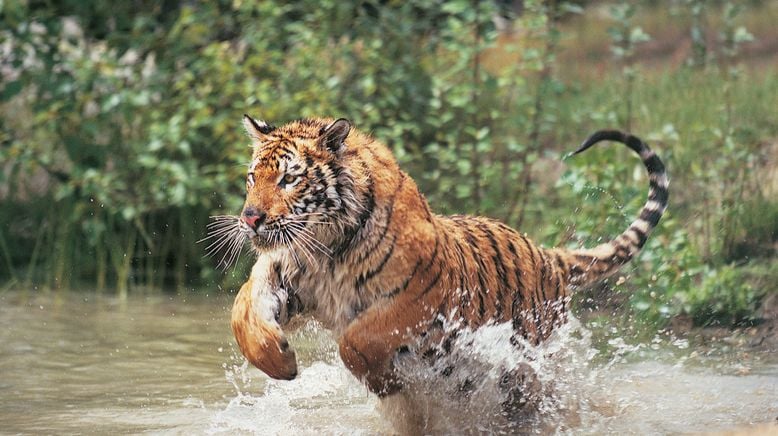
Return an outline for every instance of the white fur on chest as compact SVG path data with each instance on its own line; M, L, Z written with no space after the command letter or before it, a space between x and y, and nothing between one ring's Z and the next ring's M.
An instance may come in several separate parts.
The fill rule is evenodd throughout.
M342 331L355 316L355 309L360 303L360 294L355 285L355 274L344 267L336 267L334 271L330 270L328 265L325 263L316 270L307 272L303 275L299 276L295 282L296 290L308 307L315 307L313 315L327 327L337 334Z

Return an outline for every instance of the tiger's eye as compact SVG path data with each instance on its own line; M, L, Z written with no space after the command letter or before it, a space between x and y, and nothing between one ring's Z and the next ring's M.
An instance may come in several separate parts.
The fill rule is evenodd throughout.
M298 177L290 174L286 174L283 178L283 182L286 184L290 184L294 182L297 178Z

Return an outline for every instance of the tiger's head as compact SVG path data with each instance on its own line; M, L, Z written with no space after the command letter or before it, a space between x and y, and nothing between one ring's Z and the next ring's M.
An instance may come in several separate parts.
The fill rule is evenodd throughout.
M240 230L257 251L271 250L281 246L309 255L326 249L312 228L326 224L335 225L350 221L350 217L356 213L355 188L353 174L345 167L343 155L351 128L350 122L344 119L305 119L292 122L280 127L275 127L244 114L243 124L253 143L253 153L246 177L246 200L239 219Z

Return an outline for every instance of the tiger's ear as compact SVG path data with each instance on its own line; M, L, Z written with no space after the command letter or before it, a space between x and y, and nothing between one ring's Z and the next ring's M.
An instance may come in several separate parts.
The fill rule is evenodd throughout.
M274 128L263 121L255 119L245 114L244 113L243 120L243 125L249 137L258 142L262 142L266 140L268 135Z
M341 117L322 129L318 140L321 147L325 148L334 153L339 154L345 147L344 141L348 136L351 129L351 123L347 120Z

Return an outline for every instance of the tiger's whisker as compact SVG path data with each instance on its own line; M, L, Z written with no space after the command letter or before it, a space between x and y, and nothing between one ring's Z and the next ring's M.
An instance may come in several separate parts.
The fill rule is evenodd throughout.
M223 270L228 269L234 257L236 249L240 249L243 242L243 239L240 234L236 234L232 239L225 252L219 262L220 265L223 265Z
M237 232L229 232L231 233L226 233L222 235L205 248L206 252L215 252L221 250L229 241L237 236Z
M306 237L313 245L315 245L318 250L329 257L329 253L332 251L325 245L315 238L315 234L309 229L304 227L297 227L298 235Z
M291 245L291 243L292 239L282 230L280 233L281 236L284 244L287 248L294 258L299 268L303 265L302 264L294 249Z
M311 249L314 249L331 259L331 251L325 247L318 241L314 239L310 236L303 233L299 233L298 236L301 240L306 242Z
M294 236L295 243L296 242L300 248L305 250L305 251L309 256L309 261L313 262L310 256L312 255L310 250L314 247L309 240L301 236L296 230ZM290 229L292 232L294 230Z

